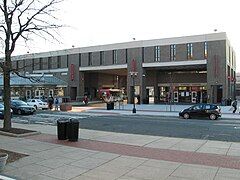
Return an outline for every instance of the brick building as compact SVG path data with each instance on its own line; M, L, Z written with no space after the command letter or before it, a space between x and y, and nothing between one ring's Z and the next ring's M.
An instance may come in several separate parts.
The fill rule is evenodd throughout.
M73 101L87 93L93 99L98 99L98 92L100 88L118 88L124 89L130 102L133 96L133 89L135 89L135 94L139 96L141 102L148 102L149 98L153 98L155 103L162 103L171 101L177 103L186 103L207 102L220 103L222 100L235 97L236 81L236 60L235 53L225 33L217 33L191 36L149 40L135 41L123 43L77 48L34 54L30 54L14 57L13 66L29 73L49 73L67 82L68 86L64 90L65 96L69 96Z

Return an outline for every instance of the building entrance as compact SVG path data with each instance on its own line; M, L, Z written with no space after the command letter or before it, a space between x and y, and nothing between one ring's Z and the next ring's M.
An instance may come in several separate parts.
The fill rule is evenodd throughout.
M170 92L170 86L160 86L159 89L160 94L159 92L160 95L159 100L161 102L169 102Z
M148 86L150 87L146 87L146 88L147 96L146 94L147 102L150 103L154 103L154 87L152 86Z
M183 86L175 88L177 89L179 94L179 98L178 102L185 103L192 103L192 97L191 88L187 86Z
M159 86L159 90L160 94L159 101L162 102L167 103L171 102L178 103L206 103L207 101L207 91L205 86L175 86L171 88L169 87L171 86Z

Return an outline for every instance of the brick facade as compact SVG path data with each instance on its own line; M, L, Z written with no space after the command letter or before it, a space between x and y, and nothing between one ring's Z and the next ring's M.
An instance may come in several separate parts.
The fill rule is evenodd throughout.
M83 96L86 91L93 98L98 98L97 92L99 88L106 86L118 88L124 88L127 93L129 102L133 99L131 91L133 84L133 80L130 74L132 70L132 59L136 60L136 67L137 75L134 80L135 85L140 97L141 103L149 96L147 88L154 88L154 101L158 103L164 91L160 88L172 89L171 94L175 91L175 95L183 95L182 89L190 87L190 96L194 88L206 89L207 101L211 102L218 103L223 99L234 98L235 96L236 59L235 54L227 38L226 33L215 33L202 35L163 39L139 41L81 48L77 48L47 53L41 53L33 55L17 56L13 62L13 66L22 67L28 65L22 71L33 73L51 73L60 78L68 82L68 86L65 90L65 95L70 96L73 101L79 96ZM155 62L155 46L160 46L160 62ZM175 58L171 60L171 45L175 45ZM192 47L191 52L193 56L189 59L188 55L189 51L187 44L190 43ZM207 43L207 59L204 53L205 43ZM102 65L100 62L100 53L103 52ZM58 67L58 63L59 56L61 59L60 67ZM117 57L116 62L112 59ZM51 58L51 65L48 64ZM114 57L114 51L116 52L116 56ZM72 80L70 76L75 77ZM34 67L31 63L34 62Z

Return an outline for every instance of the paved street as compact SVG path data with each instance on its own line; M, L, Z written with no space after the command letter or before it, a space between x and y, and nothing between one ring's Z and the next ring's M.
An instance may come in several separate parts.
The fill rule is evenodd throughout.
M160 136L175 137L184 138L201 139L218 140L225 141L240 142L240 120L236 119L221 118L215 121L211 121L207 118L201 119L190 119L186 120L178 117L169 116L171 117L160 116L142 115L137 114L129 116L124 114L114 114L114 111L108 112L109 114L79 113L63 113L51 111L43 111L32 116L16 116L13 118L13 122L23 123L27 123L51 125L56 125L57 120L60 118L75 118L79 120L81 128L85 129L106 131L115 132L148 135Z
M131 116L131 118L128 116L103 116L101 117L89 117L85 119L80 119L81 128L88 129L108 131L125 133L129 133L147 135L163 136L172 137L188 138L197 139L205 139L214 140L229 141L240 142L240 120L225 120L211 121L207 119L204 120L196 119L187 120L178 118L171 117L167 118L166 117L146 116Z

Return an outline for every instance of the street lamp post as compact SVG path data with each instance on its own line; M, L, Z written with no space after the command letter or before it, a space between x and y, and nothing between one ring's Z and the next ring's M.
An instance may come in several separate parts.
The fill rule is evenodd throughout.
M131 78L132 78L133 92L133 108L132 113L136 113L135 99L135 77L137 77L138 72L130 72Z

